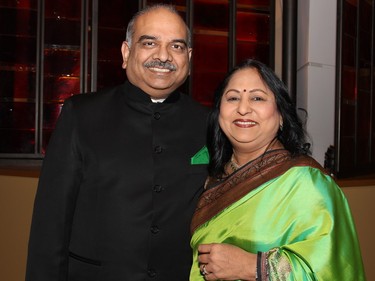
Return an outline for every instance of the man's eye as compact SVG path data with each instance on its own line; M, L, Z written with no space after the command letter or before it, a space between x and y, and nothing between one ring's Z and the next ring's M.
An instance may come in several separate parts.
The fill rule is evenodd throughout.
M183 45L178 44L174 44L173 46L172 44L172 48L179 50L184 50L185 48L185 46Z
M143 45L146 46L153 46L156 44L153 42L145 41L147 42L143 42Z

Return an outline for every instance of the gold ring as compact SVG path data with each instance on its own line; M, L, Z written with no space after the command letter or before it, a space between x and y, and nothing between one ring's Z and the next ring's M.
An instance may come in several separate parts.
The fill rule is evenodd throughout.
M206 270L206 265L205 263L202 267L201 273L203 274L201 275L205 275L204 276L208 274L209 274Z

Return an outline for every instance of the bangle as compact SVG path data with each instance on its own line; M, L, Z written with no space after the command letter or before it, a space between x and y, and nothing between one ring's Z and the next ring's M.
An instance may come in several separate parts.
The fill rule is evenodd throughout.
M258 251L257 253L257 257L256 274L256 281L262 281L262 252Z

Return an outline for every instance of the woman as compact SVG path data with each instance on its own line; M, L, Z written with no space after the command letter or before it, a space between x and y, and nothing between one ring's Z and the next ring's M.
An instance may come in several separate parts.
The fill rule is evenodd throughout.
M215 96L214 108L210 114L207 145L211 158L205 192L201 197L192 221L192 235L191 245L194 251L194 261L191 271L190 280L351 280L365 280L358 240L348 204L343 194L332 178L324 172L320 165L309 156L309 146L305 144L305 136L302 125L285 87L272 70L256 60L247 60L230 72Z

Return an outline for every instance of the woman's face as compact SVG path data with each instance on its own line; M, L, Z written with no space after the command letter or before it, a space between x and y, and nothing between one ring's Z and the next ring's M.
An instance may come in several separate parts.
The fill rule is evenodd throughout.
M245 68L234 73L224 91L221 101L219 120L220 127L229 139L234 149L240 150L249 153L254 153L255 157L261 155L267 148L267 147L275 137L282 121L280 113L278 112L274 94L270 91L266 85L261 79L256 69L250 68Z

